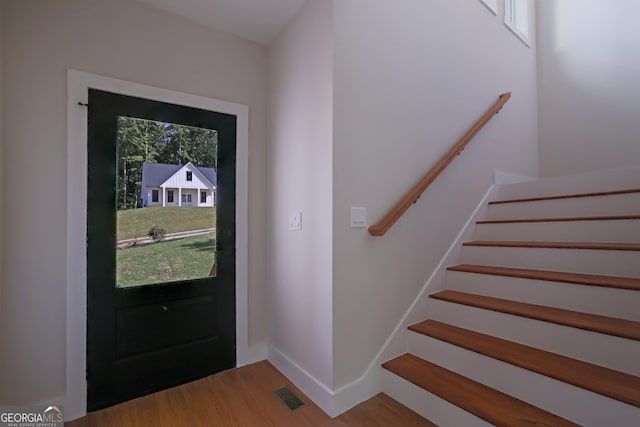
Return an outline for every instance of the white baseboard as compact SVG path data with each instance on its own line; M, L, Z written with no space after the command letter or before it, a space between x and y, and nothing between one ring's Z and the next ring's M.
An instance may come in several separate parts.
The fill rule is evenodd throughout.
M268 348L268 355L267 360L319 407L331 417L338 415L334 413L333 406L334 392L328 387L308 372L280 350L271 345Z
M381 391L380 382L380 371L375 369L368 369L366 374L360 378L334 391L325 385L282 352L273 346L269 346L267 360L319 407L332 418L337 416L373 396Z
M341 387L334 392L333 407L333 417L337 416L352 408L360 403L369 399L382 391L381 378L381 369L379 363L377 367L372 364L362 376L354 381Z

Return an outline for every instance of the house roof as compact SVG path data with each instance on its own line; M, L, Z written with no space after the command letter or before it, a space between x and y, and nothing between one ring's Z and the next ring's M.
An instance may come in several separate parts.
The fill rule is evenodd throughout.
M215 170L212 168L196 167L213 185L215 188L217 185L217 176Z
M186 165L179 165L156 163L151 163L143 162L143 175L146 186L160 186L167 180ZM192 164L192 166L200 172L215 188L217 185L217 178L215 170L212 168L199 167Z

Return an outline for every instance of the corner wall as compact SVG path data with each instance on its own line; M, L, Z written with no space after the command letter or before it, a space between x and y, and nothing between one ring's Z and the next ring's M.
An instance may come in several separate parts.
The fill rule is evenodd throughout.
M622 0L611 2L596 0L537 0L538 24L538 65L540 144L540 175L545 176L556 176L638 165L640 161L640 120L640 85L637 80L640 73L640 34L637 21L640 14L640 3L636 0Z
M268 237L269 247L270 341L271 349L269 360L326 411L329 411L323 401L332 386L332 153L333 74L332 2L325 0L309 0L268 49L269 170ZM302 230L289 231L289 215L302 211Z
M258 207L266 204L266 48L253 43L233 37L131 0L63 0L52 2L22 0L4 2L4 105L12 105L4 113L4 175L12 177L12 191L4 194L3 241L11 241L11 251L4 253L2 274L3 296L1 319L3 360L0 385L0 401L4 404L35 404L61 398L65 393L65 314L67 187L67 68L242 104L250 106L249 141L249 207ZM249 344L266 342L265 239L264 213L258 208L249 208ZM15 194L27 195L17 201Z
M480 1L458 0L427 1L421 0L351 0L334 2L334 50L333 255L334 280L333 297L333 375L334 389L356 385L387 339L492 183L493 171L497 169L530 176L537 176L537 116L535 34L532 48L526 47L503 23L502 4L497 18ZM384 237L372 237L363 229L349 229L349 207L367 206L368 225L378 222L497 99L500 93L512 91L513 97L503 110L475 139Z

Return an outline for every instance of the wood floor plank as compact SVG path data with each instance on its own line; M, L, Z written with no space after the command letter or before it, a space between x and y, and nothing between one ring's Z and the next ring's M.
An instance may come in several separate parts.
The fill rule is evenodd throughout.
M551 426L558 427L578 425L555 415L460 375L419 358L410 354L405 354L383 364L384 368L420 387L496 426L502 427L537 426Z
M360 404L354 412L354 410L348 411L337 418L340 426L391 426L414 427L423 426L438 427L434 424L427 421L425 425L424 419L417 419L413 412L408 413L406 408L390 397L381 393L374 398Z
M489 297L450 290L446 290L429 295L431 298L495 311L577 328L640 341L640 322L625 320L567 310Z
M413 331L484 355L585 389L640 408L640 378L635 376L574 359L495 337L432 320L427 320L408 327Z
M539 248L562 249L606 250L631 251L640 251L640 244L636 243L610 243L588 242L551 242L529 241L470 241L463 243L463 246L505 247L524 248Z
M581 193L564 195L539 197L500 200L489 202L489 205L505 204L527 202L568 199L575 198L582 198L604 196L618 195L636 193L640 193L640 189L635 188L631 189L597 192Z
M600 216L578 217L559 217L537 218L511 219L485 220L476 221L477 224L494 224L517 223L527 223L550 222L563 222L586 221L602 221L625 220L640 220L640 215L623 215L621 216Z
M573 273L550 271L512 268L463 264L454 266L448 267L448 271L454 271L478 274L499 276L546 281L568 283L593 286L640 291L640 279L622 277L604 276Z
M385 395L380 394L337 417L332 419L291 383L267 361L224 372L196 381L126 402L95 412L76 420L64 424L69 427L141 427L156 426L177 427L208 426L243 427L251 426L332 427L347 427L364 426L379 427L396 426L435 427L429 421ZM272 392L287 385L306 402L306 406L292 413L276 398Z

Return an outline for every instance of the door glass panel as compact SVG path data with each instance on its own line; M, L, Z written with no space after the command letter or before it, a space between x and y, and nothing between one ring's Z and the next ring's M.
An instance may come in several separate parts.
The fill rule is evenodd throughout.
M214 276L216 271L216 215L215 196L217 189L217 163L218 133L214 130L121 116L117 123L116 174L117 243L116 270L116 286L120 288L190 280Z

